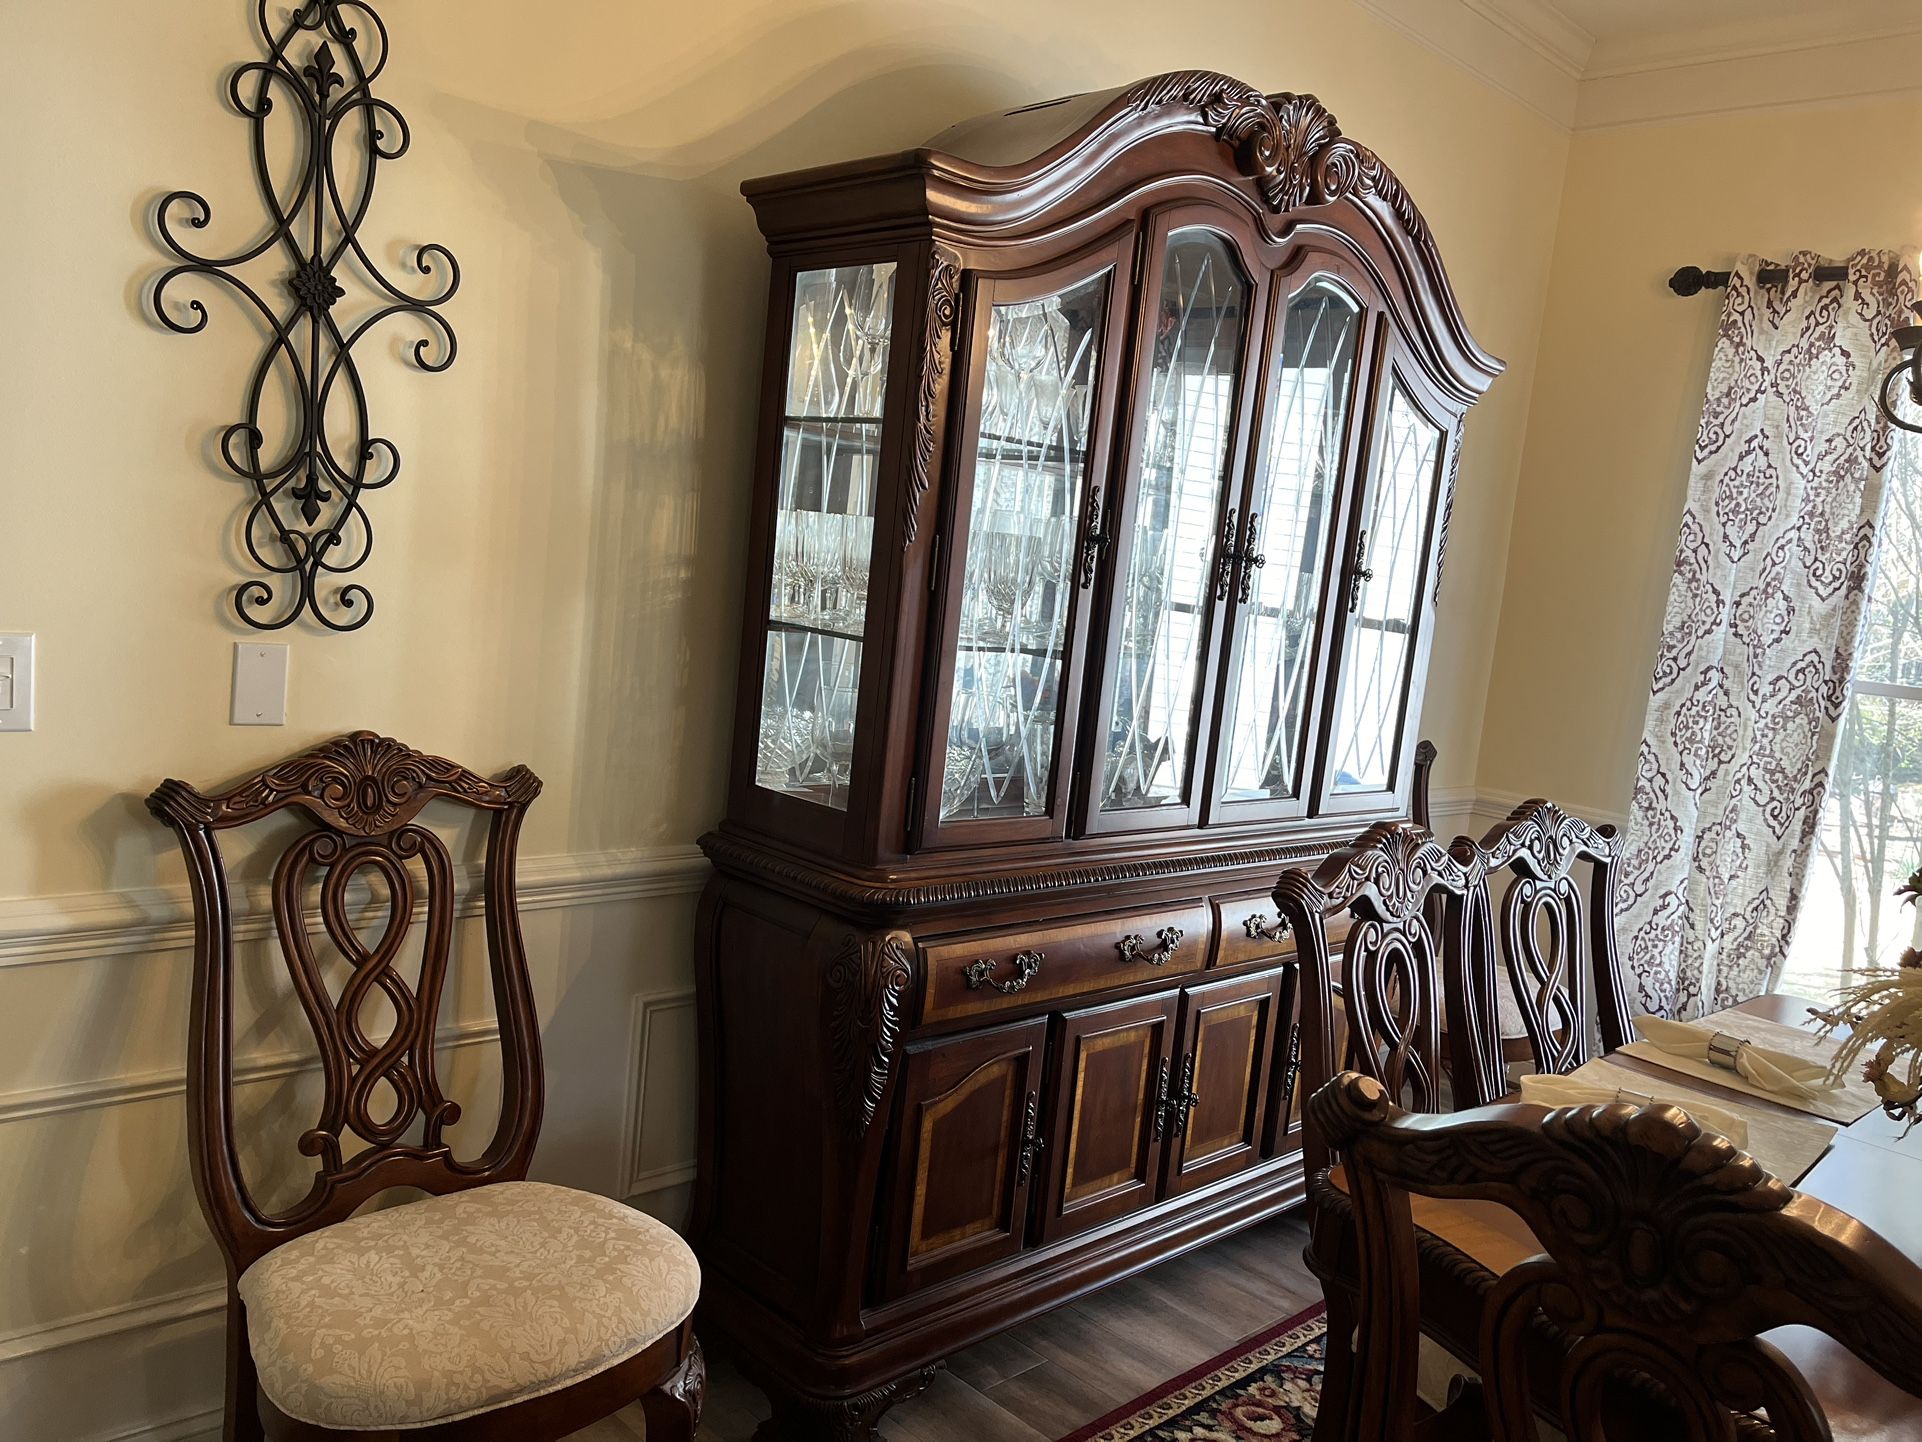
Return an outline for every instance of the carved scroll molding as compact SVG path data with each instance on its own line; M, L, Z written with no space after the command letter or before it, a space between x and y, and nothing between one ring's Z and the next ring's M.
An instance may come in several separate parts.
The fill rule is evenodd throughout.
M930 483L958 304L961 270L960 258L954 251L937 243L931 247L927 298L922 338L921 367L902 548L911 547L917 535L922 504Z
M1435 572L1432 590L1434 602L1439 602L1451 520L1456 498L1462 446L1458 438L1453 448L1441 503L1435 552Z
M433 283L424 295L392 283L360 239L380 164L406 154L411 134L399 110L372 92L389 59L387 28L366 0L302 0L284 22L275 22L269 0L258 0L256 23L267 57L240 64L226 84L229 102L251 127L253 168L266 216L264 230L238 251L206 254L186 242L175 226L203 231L213 218L210 202L191 190L175 190L161 198L155 215L159 240L178 262L158 277L150 300L157 320L175 333L198 334L210 321L203 301L189 297L182 311L169 296L188 276L220 282L263 329L266 345L250 371L242 418L223 430L218 447L225 467L252 488L240 533L245 553L264 575L240 584L232 600L239 619L256 629L280 629L305 614L332 631L354 631L371 619L375 602L367 586L347 580L371 555L373 534L363 498L398 478L399 448L372 430L367 393L354 354L360 342L390 319L403 316L427 331L409 347L419 369L439 373L456 358L455 334L440 310L460 286L459 268L448 248L431 242L415 249L410 265ZM337 312L349 272L359 275L370 298L360 315L344 321ZM277 179L276 161L292 152L291 175Z
M1285 93L1269 97L1244 82L1212 71L1174 72L1143 81L1121 98L1121 113L1147 112L1169 106L1191 106L1235 154L1242 171L1253 181L1267 206L1278 213L1349 198L1380 198L1421 248L1434 249L1427 223L1400 181L1373 152L1344 136L1334 116L1314 95Z
M912 980L907 938L899 934L849 934L844 939L825 975L826 1016L835 1102L852 1137L864 1137L874 1118L891 1075L902 1026L902 1016Z

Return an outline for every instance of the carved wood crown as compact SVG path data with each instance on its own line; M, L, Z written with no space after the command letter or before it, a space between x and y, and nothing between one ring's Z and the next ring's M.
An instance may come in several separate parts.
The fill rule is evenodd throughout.
M542 781L526 766L516 766L495 782L447 759L420 752L392 738L363 730L341 736L253 775L225 791L208 796L182 780L168 779L148 798L154 814L177 823L222 829L241 825L290 805L301 805L324 824L348 835L370 836L388 833L412 820L428 802L440 796L483 809L498 810L531 802L541 791Z
M1277 213L1347 199L1380 198L1420 247L1433 249L1433 240L1426 222L1402 183L1372 151L1343 135L1335 117L1314 95L1283 92L1270 97L1244 82L1216 72L1176 71L1141 81L1124 94L1117 108L1123 114L1145 113L1171 107L1192 108L1234 152L1241 169L1254 182L1265 203Z
M1583 857L1606 862L1613 858L1612 840L1581 818L1569 814L1551 801L1535 799L1523 802L1485 836L1481 845L1484 863L1490 872L1511 866L1538 881L1553 881L1566 875L1573 864Z
M1424 828L1407 820L1374 824L1351 845L1330 855L1309 878L1300 878L1299 873L1284 873L1284 886L1292 880L1313 889L1322 910L1351 906L1386 924L1398 924L1420 915L1431 891L1438 889L1461 895L1477 882L1480 865L1453 856Z

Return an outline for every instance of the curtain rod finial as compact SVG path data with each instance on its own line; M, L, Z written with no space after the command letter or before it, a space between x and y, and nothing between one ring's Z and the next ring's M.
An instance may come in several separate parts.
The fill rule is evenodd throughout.
M1676 270L1669 280L1667 285L1676 296L1687 297L1699 294L1708 283L1707 273L1699 266L1685 266Z

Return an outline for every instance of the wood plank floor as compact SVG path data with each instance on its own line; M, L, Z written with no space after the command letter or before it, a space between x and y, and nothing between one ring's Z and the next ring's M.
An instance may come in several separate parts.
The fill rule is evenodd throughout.
M1307 1233L1299 1212L1281 1217L1159 1266L954 1355L923 1396L888 1412L881 1427L889 1442L1049 1442L1227 1349L1242 1338L1305 1309L1320 1299L1319 1286L1300 1260ZM700 1434L701 1442L746 1442L769 1411L765 1400L722 1356L710 1349L710 1382ZM634 1442L645 1434L638 1406L577 1435L571 1442Z

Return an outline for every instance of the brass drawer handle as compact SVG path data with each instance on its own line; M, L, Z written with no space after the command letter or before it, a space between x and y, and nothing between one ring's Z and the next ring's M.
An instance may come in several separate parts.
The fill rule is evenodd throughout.
M1146 950L1146 940L1139 934L1128 934L1115 944L1124 964L1140 960L1154 966L1163 966L1172 959L1184 935L1182 928L1170 926L1157 931L1159 945L1152 951Z
M1242 924L1247 938L1253 941L1279 942L1288 934L1289 925L1284 916L1271 922L1267 914L1259 912L1245 918Z
M1037 974L1045 957L1042 952L1023 950L1012 957L1016 975L1007 981L995 980L993 975L999 962L993 958L978 959L964 969L968 989L973 990L990 987L1004 994L1013 994L1023 990Z

